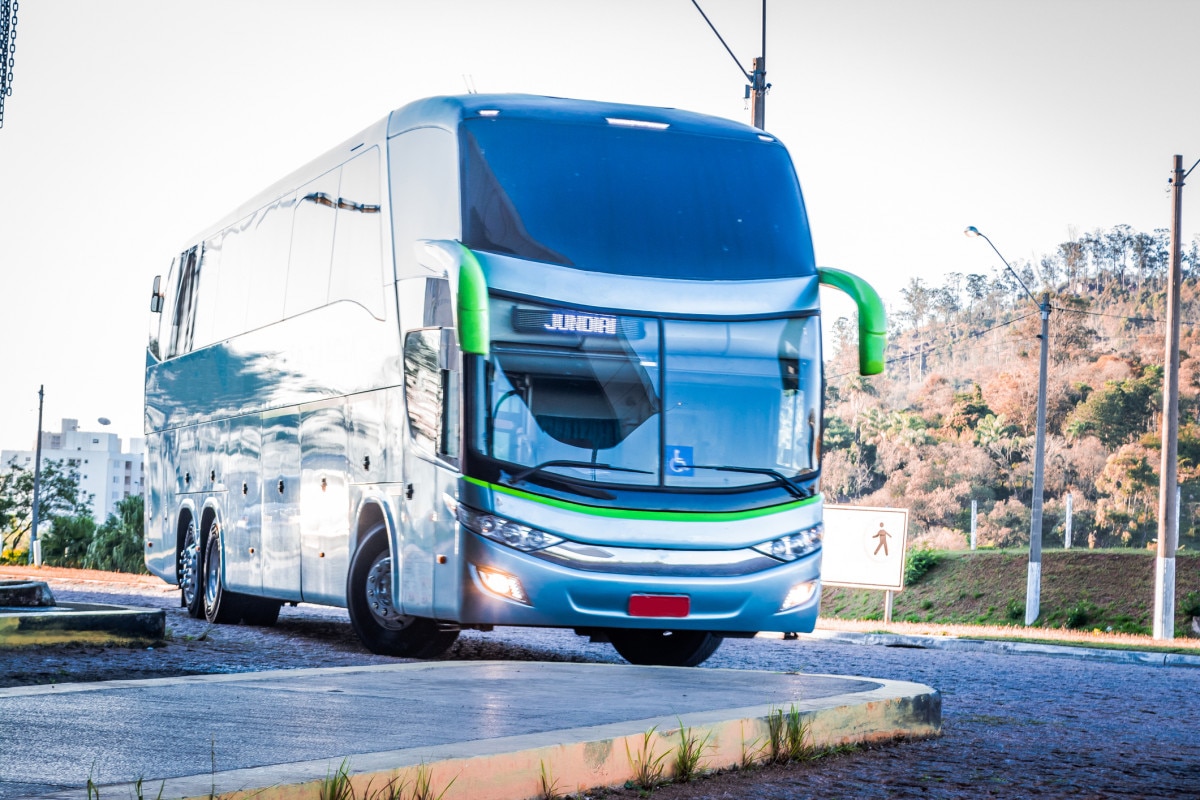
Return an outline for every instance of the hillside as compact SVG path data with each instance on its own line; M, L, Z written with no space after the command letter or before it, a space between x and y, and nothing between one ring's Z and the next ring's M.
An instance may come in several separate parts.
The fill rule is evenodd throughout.
M1036 625L1051 628L1097 629L1130 634L1150 634L1152 625L1155 556L1145 551L1095 550L1044 551L1040 617ZM939 561L917 581L894 596L893 619L897 621L986 625L1018 625L1023 624L1028 555L1018 551L943 552ZM821 604L821 617L845 619L883 619L883 592L825 587ZM1187 636L1192 616L1200 616L1200 554L1180 555L1176 560L1176 636Z
M951 273L940 286L913 276L890 312L887 374L864 379L856 370L856 326L853 320L838 320L828 352L822 487L829 501L910 508L910 531L914 544L949 550L966 548L972 499L978 503L978 536L981 547L1018 548L1028 544L1032 493L1041 324L1038 307L1000 262L990 275ZM1167 232L1145 233L1119 226L1078 236L1037 261L1012 264L1032 293L1050 295L1050 316L1044 526L1045 546L1062 546L1068 495L1073 507L1074 547L1146 549L1157 537ZM1200 548L1200 239L1185 244L1181 350L1179 477L1182 493L1180 542L1185 552Z

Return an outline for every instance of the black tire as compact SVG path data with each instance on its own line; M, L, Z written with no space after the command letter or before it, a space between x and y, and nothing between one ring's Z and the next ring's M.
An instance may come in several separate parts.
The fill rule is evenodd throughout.
M178 576L181 593L181 601L191 617L199 619L204 618L203 579L203 541L195 518L190 518L178 558Z
M282 601L244 595L239 595L239 601L242 608L242 621L248 625L263 627L271 627L275 625L278 619L282 605Z
M354 555L347 580L347 605L353 629L363 644L373 653L397 657L432 658L444 653L458 638L458 630L442 630L434 620L401 614L392 604L391 589L391 558L385 529L381 526L368 534Z
M211 623L238 623L242 616L242 609L239 596L224 589L223 580L222 544L219 526L214 520L208 533L203 564L204 585L203 596L204 616Z
M723 641L721 636L705 631L653 630L631 629L614 629L608 631L609 640L620 655L631 663L639 665L653 665L687 667L695 667L702 663L714 653Z

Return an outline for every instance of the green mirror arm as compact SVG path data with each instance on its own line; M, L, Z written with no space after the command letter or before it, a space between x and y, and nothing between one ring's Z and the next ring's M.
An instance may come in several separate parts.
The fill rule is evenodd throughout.
M877 292L864 280L848 272L830 268L818 268L819 283L838 289L851 297L856 302L858 313L859 350L859 368L862 375L880 374L884 371L887 323L884 306Z
M457 301L459 345L464 352L488 357L490 348L489 303L486 279L478 259L470 249L460 244L462 255L459 272L458 297Z

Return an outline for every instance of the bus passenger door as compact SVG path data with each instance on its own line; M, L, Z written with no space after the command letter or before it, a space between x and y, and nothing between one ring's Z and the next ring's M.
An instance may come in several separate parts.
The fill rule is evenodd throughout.
M289 600L301 600L300 471L299 415L294 411L264 412L262 419L262 465L263 487L262 517L263 593L268 596Z

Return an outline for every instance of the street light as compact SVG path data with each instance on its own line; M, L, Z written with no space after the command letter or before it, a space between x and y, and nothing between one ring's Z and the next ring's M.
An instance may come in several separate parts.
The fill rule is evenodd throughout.
M1041 317L1039 386L1037 409L1034 479L1031 518L1029 563L1028 568L1025 625L1031 626L1040 614L1041 551L1043 504L1048 345L1049 293L1043 293L1040 304L1020 277L987 236L973 226L968 226L964 232L967 237L981 237L987 242L1032 301L1039 306Z

